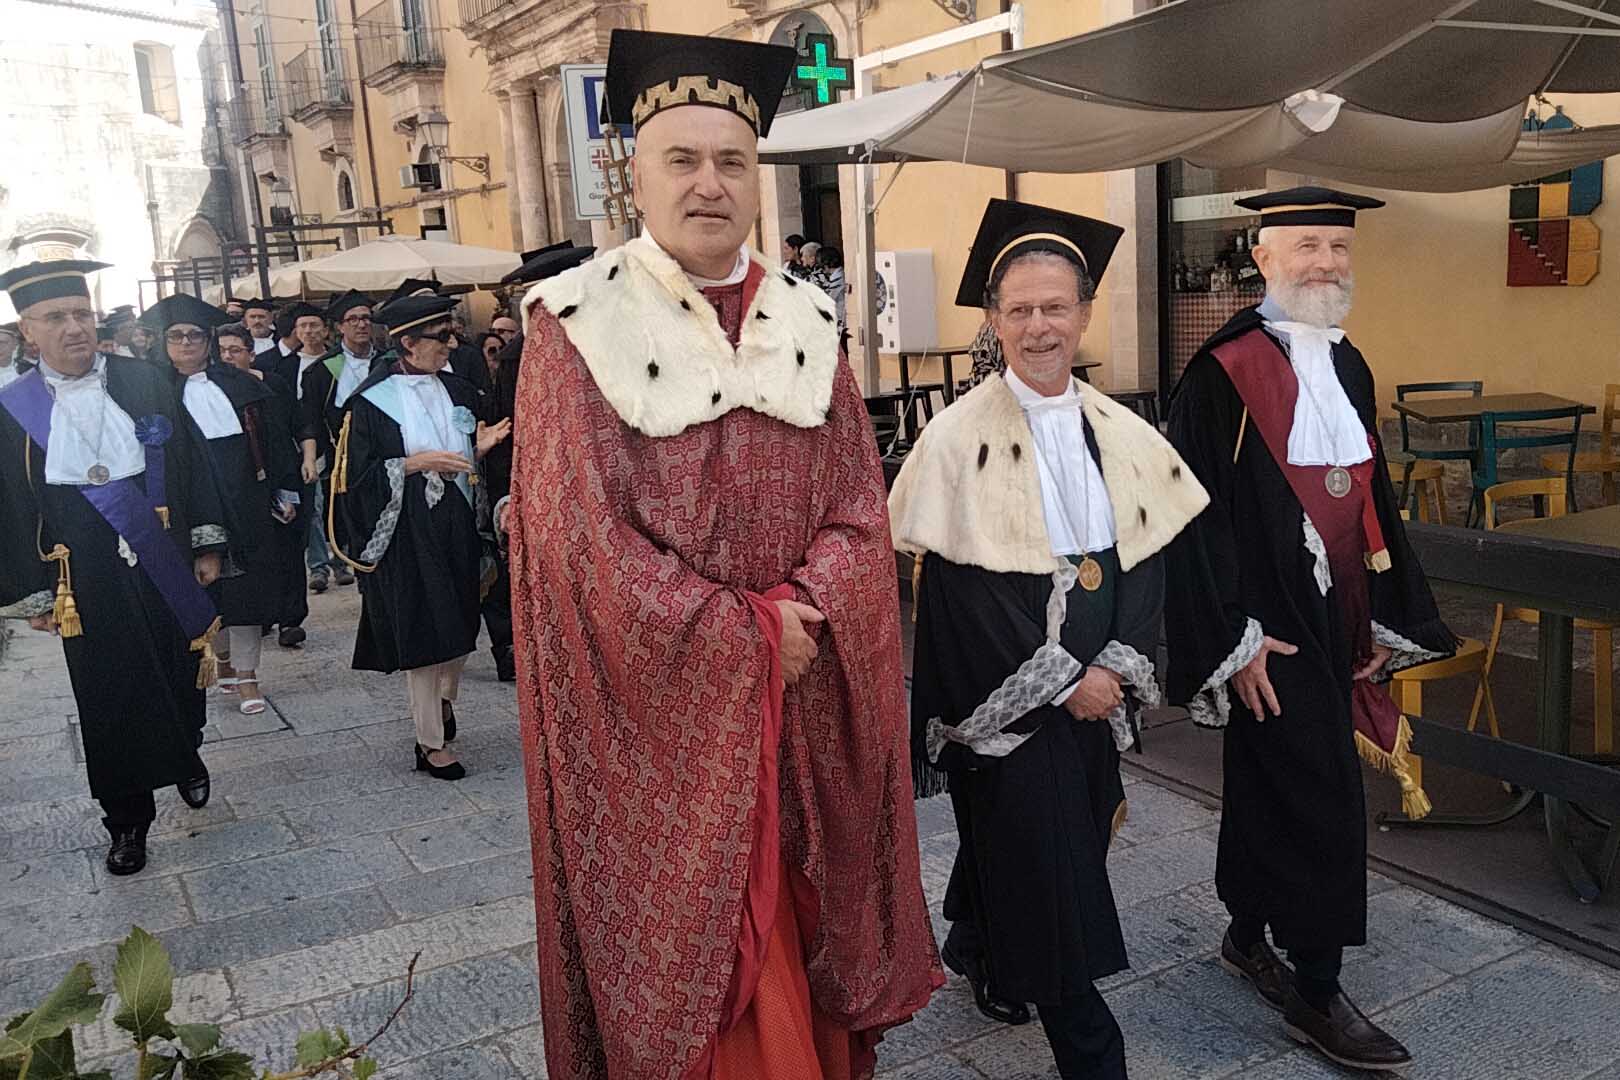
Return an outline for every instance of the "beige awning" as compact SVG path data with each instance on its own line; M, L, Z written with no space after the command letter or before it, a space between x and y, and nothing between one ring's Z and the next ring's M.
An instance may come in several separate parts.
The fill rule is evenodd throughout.
M312 292L339 292L353 289L368 292L387 292L407 278L433 279L444 285L493 286L522 263L515 252L390 234L343 251L297 264L306 288Z

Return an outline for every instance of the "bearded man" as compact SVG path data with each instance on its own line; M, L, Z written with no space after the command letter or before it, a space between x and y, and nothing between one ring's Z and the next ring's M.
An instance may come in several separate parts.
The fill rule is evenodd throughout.
M1398 1070L1412 1061L1407 1049L1357 1011L1338 983L1343 948L1366 943L1366 835L1360 757L1398 776L1411 815L1427 813L1427 802L1407 768L1408 723L1373 681L1377 676L1447 654L1455 647L1406 539L1376 433L1376 393L1368 364L1337 326L1350 311L1355 212L1384 205L1375 199L1318 188L1298 188L1239 200L1239 206L1261 213L1262 231L1253 255L1268 285L1264 303L1236 314L1191 360L1172 401L1169 437L1211 495L1211 505L1169 548L1167 616L1172 700L1187 703L1195 722L1225 728L1223 804L1216 886L1233 919L1221 949L1223 967L1248 979L1267 1004L1284 1012L1287 1033L1342 1065L1369 1070ZM1294 964L1291 972L1266 942L1266 927Z
M943 980L921 889L901 672L897 591L882 475L861 394L839 350L832 301L744 247L760 208L757 146L782 98L794 50L731 40L615 30L605 79L611 117L635 125L634 194L645 234L532 288L523 303L528 338L519 383L510 530L519 691L534 847L542 1008L549 1073L555 1080L841 1080L872 1075L876 1038L920 1009Z

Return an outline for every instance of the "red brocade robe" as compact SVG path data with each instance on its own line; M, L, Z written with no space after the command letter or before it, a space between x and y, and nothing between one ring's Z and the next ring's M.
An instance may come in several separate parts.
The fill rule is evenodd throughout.
M943 981L921 886L908 754L895 573L882 477L863 401L815 291L755 262L744 285L700 295L669 258L641 239L536 288L526 302L527 342L517 399L511 557L519 691L534 850L541 997L549 1075L556 1080L708 1080L718 1038L751 1004L777 917L794 911L816 1017L849 1033L855 1076L869 1075L877 1035L915 1013ZM797 685L782 687L776 598L793 598L823 612L818 657Z

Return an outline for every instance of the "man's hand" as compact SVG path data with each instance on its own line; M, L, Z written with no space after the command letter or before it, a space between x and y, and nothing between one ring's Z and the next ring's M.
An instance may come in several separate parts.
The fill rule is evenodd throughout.
M1281 716L1282 711L1267 672L1267 657L1271 652L1290 657L1298 652L1297 646L1266 636L1257 655L1230 680L1243 703L1250 709L1257 720L1262 722L1267 718L1263 709L1269 709L1272 715Z
M194 561L194 575L199 585L206 587L210 585L219 578L221 571L221 557L217 554L205 554L196 557Z
M447 473L471 473L472 465L464 456L446 451L426 451L407 456L404 466L406 475L428 472Z
M300 469L301 477L303 484L314 484L319 477L315 440L311 439L301 440L301 447L302 459Z
M1363 680L1372 678L1380 672L1388 662L1392 655L1392 648L1374 643L1372 647L1372 655L1366 664L1355 672L1354 676L1355 680Z
M30 616L28 620L30 626L33 630L57 634L57 627L53 615L49 614Z
M776 602L782 620L782 638L780 648L780 660L786 685L794 685L806 673L818 654L818 647L805 629L805 624L818 624L825 621L825 616L813 607L790 600L780 600Z
M487 425L480 421L477 426L476 437L476 456L481 459L492 449L511 435L512 429L512 421L509 417L493 425Z
M1093 665L1087 669L1079 683L1062 705L1077 720L1095 720L1104 719L1124 701L1118 675L1107 669Z

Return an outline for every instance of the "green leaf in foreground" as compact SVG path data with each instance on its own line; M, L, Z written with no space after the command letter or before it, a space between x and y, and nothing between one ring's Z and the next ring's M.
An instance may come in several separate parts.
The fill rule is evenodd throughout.
M176 1054L149 1054L144 1059L144 1063L137 1071L137 1080L171 1080L180 1061L180 1056Z
M353 1069L355 1080L370 1080L378 1071L380 1065L373 1059L366 1056L356 1061Z
M184 1048L188 1057L197 1058L209 1053L219 1047L221 1036L220 1027L212 1024L175 1024L175 1037Z
M348 1047L347 1039L339 1034L321 1029L300 1034L296 1046L296 1063L302 1067L310 1067L344 1052Z
M70 1029L53 1038L38 1041L33 1046L33 1055L27 1074L28 1080L74 1080L77 1076L73 1035Z
M74 1024L87 1024L93 1022L101 1012L104 996L93 992L94 982L90 966L82 962L75 965L45 1000L31 1012L8 1023L6 1036L0 1037L0 1059L21 1058L30 1045L57 1037Z
M247 1054L229 1050L221 1050L185 1061L181 1073L183 1080L254 1080L255 1072L252 1059Z
M167 1012L172 1007L173 971L169 956L157 939L139 927L133 927L130 934L118 948L114 971L114 983L122 1004L114 1019L116 1025L132 1034L138 1042L159 1038L173 1038L175 1033L167 1018Z

